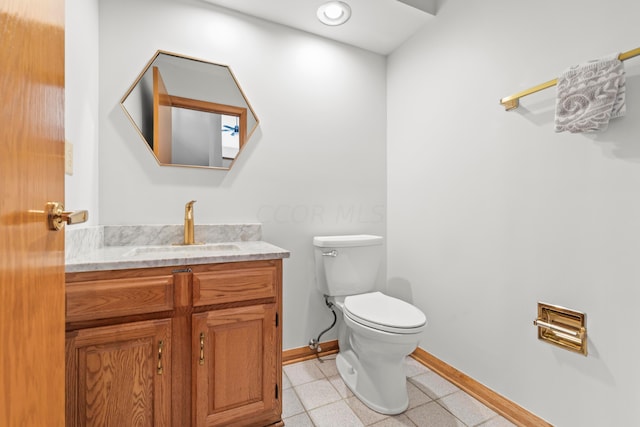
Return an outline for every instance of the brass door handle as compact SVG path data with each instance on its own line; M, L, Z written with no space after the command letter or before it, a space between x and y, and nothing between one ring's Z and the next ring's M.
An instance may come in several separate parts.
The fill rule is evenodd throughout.
M49 202L47 205L47 222L50 230L58 231L62 229L65 223L69 225L86 222L88 219L88 210L83 210L71 212L64 211L64 207L61 203L55 202Z

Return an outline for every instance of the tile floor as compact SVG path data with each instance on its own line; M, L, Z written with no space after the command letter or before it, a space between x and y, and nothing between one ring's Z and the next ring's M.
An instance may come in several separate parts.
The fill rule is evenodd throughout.
M405 360L405 370L408 378L409 408L405 413L394 416L383 415L369 409L356 398L341 380L336 368L335 355L283 366L283 419L287 427L338 427L365 426L388 427L400 426L423 427L513 427L514 425L467 394L410 357Z

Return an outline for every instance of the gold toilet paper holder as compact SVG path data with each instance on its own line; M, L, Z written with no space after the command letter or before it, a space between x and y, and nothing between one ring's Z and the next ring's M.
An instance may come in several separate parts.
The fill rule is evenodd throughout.
M538 328L538 339L542 340L572 351L587 355L587 345L586 314L578 311L555 305L538 302L538 314L533 323Z

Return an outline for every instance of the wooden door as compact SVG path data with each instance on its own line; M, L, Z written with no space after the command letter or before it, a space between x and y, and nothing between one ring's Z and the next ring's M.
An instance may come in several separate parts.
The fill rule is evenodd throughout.
M0 114L0 426L62 426L64 421L64 232L48 231L44 211L47 201L64 202L64 0L0 0L0 93L2 97Z
M277 344L276 313L276 304L259 305L218 310L193 315L194 395L194 411L195 425L199 427L210 426L258 426L271 424L280 421L281 407L278 385L279 371L277 363L279 349Z
M171 426L171 319L159 319L79 330L67 334L67 427L154 427Z

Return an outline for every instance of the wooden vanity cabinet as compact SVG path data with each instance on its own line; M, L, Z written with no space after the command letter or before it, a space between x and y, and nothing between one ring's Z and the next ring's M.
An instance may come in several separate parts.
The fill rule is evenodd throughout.
M281 426L281 324L282 260L276 259L203 265L78 273L67 273L67 388L67 426L198 426Z

